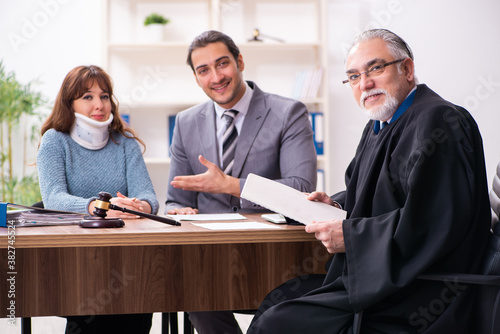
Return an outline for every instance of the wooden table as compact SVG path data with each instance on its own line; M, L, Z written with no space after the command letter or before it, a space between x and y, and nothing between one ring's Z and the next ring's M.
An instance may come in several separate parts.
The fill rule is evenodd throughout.
M15 317L140 313L215 310L256 309L267 293L282 282L299 275L313 273L324 273L324 265L329 256L323 246L311 235L306 233L303 226L275 225L279 229L211 230L194 225L190 222L182 222L182 226L172 226L145 219L125 220L125 227L114 229L85 229L78 226L25 227L15 229L15 270L8 269L8 228L0 228L0 317L8 318L10 303L15 301ZM265 222L259 215L247 215L250 221Z

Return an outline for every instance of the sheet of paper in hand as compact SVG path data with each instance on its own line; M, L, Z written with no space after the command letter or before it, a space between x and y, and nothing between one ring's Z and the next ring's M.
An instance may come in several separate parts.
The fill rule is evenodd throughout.
M306 225L313 221L326 221L334 219L342 220L346 218L346 211L340 209L321 202L309 201L306 194L284 184L250 173L247 178L241 194L241 197L284 216Z

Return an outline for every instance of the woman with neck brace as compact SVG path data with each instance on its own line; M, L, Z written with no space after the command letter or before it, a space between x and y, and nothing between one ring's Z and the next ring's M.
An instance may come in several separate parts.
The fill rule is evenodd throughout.
M42 137L37 158L40 187L44 206L50 209L88 213L93 213L95 200L101 190L115 195L111 200L113 204L133 210L156 214L158 210L159 205L143 159L140 144L145 145L120 118L117 106L113 98L111 79L102 69L96 66L79 66L68 73L57 96L53 110L42 127ZM108 216L124 218L134 218L136 216L119 211L109 210Z
M121 119L113 95L111 79L102 69L96 66L79 66L69 72L64 80L56 99L53 110L41 128L42 136L37 157L37 164L41 194L45 208L91 214L99 192L104 191L114 195L110 203L136 211L157 214L159 206L152 184L143 159L140 144L145 145L130 128ZM126 332L135 326L134 333L148 333L151 325L151 314L147 315L96 316L68 317L66 332L70 332L77 328L80 333ZM137 218L137 216L113 210L107 212L107 217ZM123 327L124 331L118 329Z

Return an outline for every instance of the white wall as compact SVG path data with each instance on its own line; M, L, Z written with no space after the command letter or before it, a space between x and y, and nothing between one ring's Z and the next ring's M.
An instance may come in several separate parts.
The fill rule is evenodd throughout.
M49 107L52 105L65 75L73 68L82 64L100 64L102 60L103 44L102 39L101 0L95 0L32 0L20 1L0 0L0 60L2 60L7 72L14 71L18 80L22 83L34 82L33 89L42 93L49 101ZM29 175L35 171L36 145L32 145L29 150L28 162L30 166L26 166L26 171ZM20 173L22 164L22 155L14 150L14 173ZM44 112L50 111L47 107ZM21 145L20 140L16 144Z
M344 49L358 32L371 28L388 28L403 37L412 49L415 56L416 73L421 83L425 83L443 97L456 104L466 107L476 120L483 136L489 184L490 184L497 164L500 160L500 105L500 65L499 61L500 47L500 2L493 0L443 0L439 1L427 0L391 0L365 1L329 0L329 18L330 63L335 64L330 70L331 111L335 116L332 121L342 123L341 127L331 124L333 145L334 184L333 189L338 190L343 189L343 173L355 150L363 127L367 120L363 113L359 111L350 92L350 88L342 85L340 81L344 78Z
M102 5L100 0L30 0L20 1L0 0L0 57L6 66L7 70L14 70L19 80L25 82L37 79L41 82L39 86L40 90L53 100L61 84L64 77L70 69L83 64L98 64L102 62L103 45L101 9Z
M412 48L415 55L416 69L420 82L427 84L445 98L468 108L478 123L483 136L488 174L491 179L500 156L500 131L496 130L500 122L500 115L498 103L500 95L500 65L497 58L500 53L500 19L500 2L493 0L443 0L439 1L425 0L329 0L329 26L331 111L333 122L330 126L332 142L327 148L332 150L332 161L335 191L343 188L343 173L353 154L366 119L353 100L349 88L339 83L344 77L344 50L357 33L367 28L380 27L389 28L404 38ZM4 62L7 69L16 71L18 79L24 83L38 78L40 83L37 87L48 97L53 100L66 73L75 66L83 64L103 64L102 5L101 0L28 0L20 1L0 0L0 57Z

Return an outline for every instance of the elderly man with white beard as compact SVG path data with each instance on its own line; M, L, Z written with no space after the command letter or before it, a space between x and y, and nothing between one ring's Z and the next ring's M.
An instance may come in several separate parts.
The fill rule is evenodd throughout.
M470 308L474 307L472 290L465 285L416 279L419 275L427 273L477 273L485 249L490 223L490 210L482 140L476 123L466 110L445 100L425 85L416 83L413 54L402 38L384 28L365 31L356 38L347 56L345 83L350 85L355 99L370 119L365 127L355 155L345 174L346 190L329 197L326 193L312 192L308 199L342 207L347 213L347 219L310 223L305 229L316 236L333 255L322 286L294 299L288 299L270 307L275 291L270 293L253 320L247 334L280 333L352 333L355 316L363 313L361 333L472 333Z

